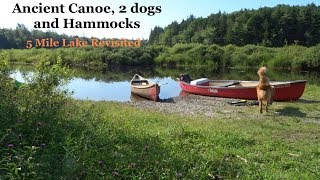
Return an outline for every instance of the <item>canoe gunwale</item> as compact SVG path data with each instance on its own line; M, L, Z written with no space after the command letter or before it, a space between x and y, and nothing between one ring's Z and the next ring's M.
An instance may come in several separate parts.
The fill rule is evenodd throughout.
M252 86L234 87L230 86L226 87L222 86L212 86L204 85L206 86L198 85L191 85L190 83L182 82L184 81L179 81L179 82L189 86L192 86L202 88L211 88L228 89L243 89L255 87L257 86ZM296 80L292 81L270 81L271 85L274 86L290 84L305 83L308 81L306 80ZM207 82L225 82L223 81L227 82L225 83L230 82L249 83L258 83L258 81L246 81L230 80L210 80Z
M155 84L141 85L129 85L133 88L140 89L145 89L154 88L152 87L157 86L157 84L153 83Z

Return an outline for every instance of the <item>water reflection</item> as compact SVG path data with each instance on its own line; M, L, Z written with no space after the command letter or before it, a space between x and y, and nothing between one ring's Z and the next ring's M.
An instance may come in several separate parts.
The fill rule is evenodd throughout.
M148 68L142 67L113 67L99 71L92 71L81 69L73 69L73 78L67 86L68 89L74 91L73 98L80 99L98 100L121 101L130 101L138 98L132 97L129 83L133 75L137 73L157 83L162 84L159 98L166 101L181 94L181 89L175 79L182 73L187 73L194 79L203 77L207 77L211 79L257 80L256 70L254 69L249 70L231 69L220 72L214 71L209 68L175 68L153 67ZM308 84L316 84L320 85L320 80L318 72L275 71L269 70L268 73L269 80L281 81L290 80L299 80L304 79L308 80ZM20 67L12 67L13 71L12 77L16 78L19 81L23 81L23 74L32 74L34 68L30 66L22 66Z
M86 80L81 78L75 78L68 84L68 88L74 91L73 97L77 99L103 100L116 101L130 101L131 92L129 83L131 79L123 81L115 82L117 81L110 82L112 81L106 82L102 81L95 78ZM153 77L149 79L160 84L168 83L162 86L161 85L161 90L159 96L160 99L164 99L178 96L180 89L177 82L170 77L164 78Z
M149 100L147 99L146 99L133 93L131 93L130 96L131 103L132 102L147 101Z

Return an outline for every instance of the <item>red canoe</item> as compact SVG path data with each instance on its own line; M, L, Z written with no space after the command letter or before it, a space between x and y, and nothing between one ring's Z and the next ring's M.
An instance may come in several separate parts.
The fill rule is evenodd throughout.
M131 90L132 94L133 93L140 96L151 100L156 101L159 99L160 87L158 84L146 79L141 76L137 74L136 73L130 82Z
M252 100L257 100L256 87L259 81L241 81L219 80L207 80L206 78L202 78L189 83L181 81L179 81L180 86L182 90L192 94L195 94L207 96L211 96L229 98L243 99ZM299 99L302 95L304 91L307 80L298 80L296 81L288 81L282 82L278 81L270 82L275 89L275 93L273 97L273 101L293 101Z

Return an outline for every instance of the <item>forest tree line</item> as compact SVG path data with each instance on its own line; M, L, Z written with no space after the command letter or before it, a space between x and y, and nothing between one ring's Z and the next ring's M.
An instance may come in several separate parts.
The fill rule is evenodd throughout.
M243 10L229 14L221 13L213 14L206 18L196 18L192 16L180 23L174 22L165 28L156 27L152 30L148 43L144 40L140 48L130 47L105 47L101 48L95 47L71 48L39 48L25 49L26 41L31 39L52 38L61 42L63 38L69 41L79 36L68 36L64 34L60 35L54 32L45 32L37 30L28 30L23 24L18 24L16 29L0 29L0 59L15 63L35 63L41 59L53 61L60 57L63 63L68 65L95 68L103 68L107 66L145 66L152 65L175 66L205 66L217 69L225 69L229 67L256 67L263 65L275 68L298 69L320 69L320 8L314 4L304 6L295 6L279 5L273 8L264 7L257 10ZM79 37L83 40L90 41L87 37Z
M312 46L317 45L320 41L320 7L312 3L305 6L299 6L279 5L275 7L265 7L254 10L245 9L235 12L229 14L220 12L211 15L205 18L196 18L192 15L178 24L176 21L164 28L160 27L155 27L151 32L149 38L149 43L154 44L173 45L179 43L198 43L211 45L212 44L224 45L231 44L241 46L249 44L260 45L270 47L281 47L285 45L297 44L307 46Z
M229 14L220 12L211 15L205 18L196 18L192 15L181 22L173 22L165 28L159 27L152 29L148 40L143 40L141 44L145 45L158 44L171 46L178 43L197 43L209 45L215 44L220 45L226 45L231 44L239 46L250 44L272 47L280 47L287 45L296 44L306 46L314 46L320 43L320 7L312 3L305 6L299 6L279 5L275 7L265 7L254 10L245 9L235 12ZM70 36L50 31L45 32L37 30L29 30L22 24L18 24L16 29L0 29L0 49L21 49L25 48L27 40L46 38L52 38L61 42L63 38L69 41L79 36ZM91 38L79 37L83 40L89 41Z
M46 32L39 30L30 30L23 24L17 24L16 28L14 29L10 29L6 28L0 29L0 49L25 49L27 44L28 39L29 40L33 40L33 48L35 45L35 39L42 39L51 38L55 41L59 41L59 44L63 44L62 41L64 38L68 43L76 38L78 38L84 41L91 42L91 38L85 37L73 36L69 36L65 34L59 34L53 31L46 31ZM146 44L146 40L141 40L141 45L145 45ZM105 39L100 39L103 40L107 40Z

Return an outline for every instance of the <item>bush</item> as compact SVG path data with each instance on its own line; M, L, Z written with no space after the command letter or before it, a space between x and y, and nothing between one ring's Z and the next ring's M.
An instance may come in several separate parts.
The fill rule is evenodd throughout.
M0 143L0 151L1 161L0 178L8 178L19 179L41 177L49 177L54 174L60 167L59 161L63 161L65 151L62 145L64 141L64 133L62 124L65 120L66 116L65 108L68 102L68 92L61 90L61 86L68 81L69 77L67 70L61 66L61 60L52 65L49 62L41 61L36 68L37 72L24 85L17 89L14 85L9 77L9 73L7 64L1 62L0 69L0 90L0 96L1 100L0 105L1 124Z

